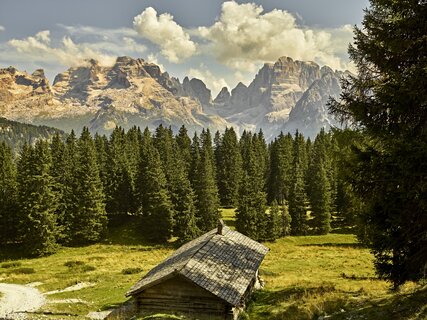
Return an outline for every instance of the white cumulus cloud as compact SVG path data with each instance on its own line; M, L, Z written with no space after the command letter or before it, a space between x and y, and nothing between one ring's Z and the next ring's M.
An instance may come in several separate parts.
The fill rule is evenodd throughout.
M282 56L289 56L294 59L315 61L320 64L325 64L337 69L342 69L346 67L346 63L342 58L346 52L348 43L352 41L352 30L347 26L338 29L328 30L321 30L307 28L297 25L295 16L286 11L276 9L265 13L263 7L253 3L239 4L233 1L223 2L221 13L218 20L211 26L198 28L198 35L209 42L204 51L213 53L216 59L221 63L235 70L248 71L255 71L261 62L275 61Z
M5 31L5 27L1 25L0 26L0 32Z
M158 16L156 11L153 7L148 7L140 14L134 18L133 25L140 36L149 40L160 47L162 55L170 62L178 63L192 56L196 53L196 45L190 38L189 34L179 25L173 20L173 16L167 13L163 13Z
M109 66L115 63L116 57L128 54L140 54L146 52L146 47L136 42L130 35L135 32L131 29L118 32L113 32L110 30L99 30L87 27L83 30L71 27L66 27L70 34L74 35L79 39L83 35L89 38L96 38L81 42L75 42L68 34L58 39L52 39L50 31L48 30L41 31L32 36L22 39L12 39L7 42L9 49L3 54L11 60L41 62L52 64L58 63L66 67L83 65L88 59L95 59L102 65Z
M37 32L36 35L28 37L24 39L12 39L7 43L21 55L21 59L27 57L31 60L35 60L43 62L58 62L65 66L74 66L81 65L86 59L97 59L101 64L110 65L115 62L115 57L112 56L91 48L91 44L85 43L76 44L70 37L64 36L58 46L53 46L51 43L50 31L48 30Z

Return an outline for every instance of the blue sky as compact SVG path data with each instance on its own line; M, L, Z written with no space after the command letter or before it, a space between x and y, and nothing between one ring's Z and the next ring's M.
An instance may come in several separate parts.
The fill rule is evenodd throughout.
M116 56L129 55L157 63L172 75L182 79L185 75L201 78L216 94L222 86L234 87L239 80L248 84L263 63L272 62L285 55L300 60L312 60L322 65L326 64L336 69L352 68L347 57L347 47L352 38L352 26L362 21L364 8L368 6L368 0L291 0L237 1L197 0L72 0L0 0L0 67L14 66L31 72L42 67L52 81L55 74L73 66L82 65L86 59L94 58L106 65L113 63Z

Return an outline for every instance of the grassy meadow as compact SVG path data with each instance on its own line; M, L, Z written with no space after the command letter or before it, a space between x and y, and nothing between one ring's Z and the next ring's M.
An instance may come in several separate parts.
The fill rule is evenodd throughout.
M389 284L376 278L373 268L373 258L368 250L359 246L354 235L333 233L325 236L288 237L266 244L270 249L260 269L260 273L265 282L265 288L255 293L244 315L247 319L421 319L427 319L427 286L407 284L398 293L389 291ZM104 243L80 248L63 248L57 253L48 257L33 259L10 259L10 253L0 252L0 282L17 283L25 284L39 282L38 289L43 292L63 289L82 282L90 285L80 290L49 294L46 299L52 302L45 305L38 313L33 315L33 319L84 319L89 312L106 310L116 306L125 301L124 293L142 276L176 249L173 243L161 246L140 243L134 230L121 226L110 233ZM234 223L234 210L225 208L223 215L226 224L233 227Z

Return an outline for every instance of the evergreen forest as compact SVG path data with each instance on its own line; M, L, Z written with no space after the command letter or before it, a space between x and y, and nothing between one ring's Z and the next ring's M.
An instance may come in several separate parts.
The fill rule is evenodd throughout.
M328 133L321 131L313 142L297 132L294 136L281 134L268 144L261 133L244 132L239 139L233 128L228 128L222 133L217 132L214 136L206 129L190 138L184 125L175 136L171 129L160 126L153 132L135 127L127 131L117 127L109 137L97 135L93 137L86 128L78 138L73 132L65 137L57 133L50 141L38 140L33 144L25 143L16 157L11 146L4 142L0 143L1 244L20 244L28 254L38 256L52 253L61 245L84 245L102 240L110 225L132 220L136 222L142 238L159 243L177 237L179 242L186 242L217 226L220 207L237 208L236 229L256 240L272 240L288 235L327 234L332 228L355 229L357 213L361 203L342 177L344 155L348 153L351 139L357 139L358 133L347 130Z

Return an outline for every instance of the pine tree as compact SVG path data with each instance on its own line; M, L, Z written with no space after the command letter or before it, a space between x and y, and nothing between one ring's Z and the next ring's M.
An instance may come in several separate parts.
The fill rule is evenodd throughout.
M99 170L94 142L87 128L83 128L82 133L77 143L77 152L75 174L75 187L74 194L77 201L71 216L68 220L69 238L69 243L74 245L92 243L100 240L105 232L106 223L107 221L105 207L105 197L99 175Z
M176 156L174 162L176 170L171 182L171 199L174 211L174 226L173 231L174 235L178 237L180 242L186 242L193 239L199 235L199 232L196 221L196 204L195 206L196 197L187 175L183 160L179 152L177 145L175 143L175 152Z
M166 128L160 125L156 128L153 139L153 143L159 153L162 164L162 168L169 182L170 176L174 175L174 169L173 164L174 160L173 149L173 142L174 144L173 138L172 131Z
M152 241L163 242L169 239L172 234L173 220L173 208L171 203L166 185L167 183L165 175L163 171L159 153L154 146L149 130L146 128L143 134L141 146L141 153L137 183L139 210L142 214L142 227L145 237Z
M281 220L281 236L289 236L291 233L291 225L292 219L289 213L287 204L284 202L281 208L280 216Z
M331 216L331 200L330 179L327 173L330 168L330 161L327 150L328 146L326 133L322 130L317 136L313 147L310 165L308 171L309 173L307 178L308 182L308 188L307 186L309 200L311 207L311 215L313 218L313 226L315 234L327 234L331 228L330 224Z
M203 232L210 230L216 226L219 215L219 203L217 186L215 179L214 160L212 143L209 131L203 131L200 140L196 133L194 135L191 147L191 154L192 158L190 170L190 180L196 196L197 220L198 228Z
M296 235L305 235L308 231L306 207L307 199L305 181L305 169L306 163L304 138L297 131L294 142L294 150L291 185L289 200L289 213L292 219L291 224L291 234Z
M54 181L50 173L52 161L48 143L43 141L38 141L34 148L27 145L23 147L18 164L18 193L20 217L20 231L25 249L26 253L32 256L41 256L53 253L58 249L57 242L58 232L55 212L58 204L58 200L53 188Z
M262 181L263 191L267 191L265 189L268 176L269 168L269 154L267 144L264 137L263 131L260 129L259 133L253 135L253 140L252 144L253 144L254 151L258 165L259 174L262 175Z
M285 136L282 132L270 145L270 165L267 191L268 189L268 196L269 202L276 200L281 204L290 199L289 198L292 172L293 152L293 140L291 135L289 134Z
M242 179L240 189L240 194L238 206L236 213L236 230L256 240L265 240L267 237L266 227L267 219L266 210L267 212L266 197L265 193L256 189L256 179L254 179L245 172Z
M325 167L323 163L324 162L320 162L313 166L312 174L313 172L310 198L311 210L312 210L311 214L313 218L313 225L315 233L320 234L327 234L331 229L330 223L331 217L331 212L330 214L331 206L331 197L329 181L328 181Z
M53 180L52 190L56 194L58 201L58 205L55 213L57 221L58 227L58 242L61 242L62 238L65 236L62 231L62 227L60 224L61 219L64 215L66 210L66 203L64 199L65 187L66 181L64 180L65 176L66 165L65 152L65 144L62 139L58 132L52 139L50 146L51 157L52 159L52 164L50 168L50 174Z
M73 130L67 138L65 143L64 156L63 177L56 176L62 180L62 194L60 202L60 210L58 210L58 222L62 230L62 237L61 241L65 243L71 243L73 237L73 219L78 213L78 196L76 192L78 184L77 177L78 154L77 145L77 139Z
M221 139L217 139L218 143L216 148L217 170L217 178L220 201L222 206L231 207L237 206L239 194L239 185L242 178L242 160L237 136L233 128L226 128L226 129Z
M197 201L197 225L202 232L208 231L216 227L220 216L219 209L219 204L218 191L215 176L215 164L211 137L209 131L202 131L200 139L202 143L200 146L196 135L193 144L193 171L192 175L194 192L195 192Z
M244 172L240 187L238 208L236 214L236 229L240 232L256 240L263 240L267 238L267 218L266 211L267 211L264 174L265 162L264 155L260 151L260 144L256 135L252 136L250 133L244 132L240 142L242 155L244 166L243 165Z
M124 130L120 127L116 127L110 137L110 140L108 144L107 161L106 165L107 169L106 200L106 209L111 218L115 216L125 216L134 210L134 189L131 171L128 161L125 134Z
M359 224L358 222L360 214L363 211L362 206L362 201L356 192L354 187L347 178L350 176L353 169L351 164L353 155L352 146L358 141L363 141L361 133L350 129L340 130L333 130L334 150L334 158L336 169L336 195L334 199L334 205L339 224L337 225L340 227L354 229L357 233ZM361 233L364 233L362 225Z
M200 144L200 140L196 132L195 132L192 140L191 147L190 152L191 150L191 159L189 169L189 177L193 190L195 190L197 186L198 177L199 175L198 173L201 159L200 156L200 151L201 147Z
M178 145L181 156L184 162L184 164L187 175L189 175L191 169L192 157L191 140L188 134L187 130L184 125L182 125L179 130L178 134L175 138L177 145Z
M160 125L156 130L155 136L153 140L154 144L160 155L163 171L166 177L168 192L172 204L173 218L174 222L173 231L174 235L178 237L180 242L185 242L194 239L199 233L196 223L196 218L195 195L188 178L188 172L184 163L183 156L177 143L173 138L173 134L171 128L167 129Z
M427 6L425 1L407 0L396 1L370 0L371 7L365 11L363 29L355 28L355 44L349 48L350 57L358 68L358 75L349 78L343 84L343 91L340 102L331 102L331 110L340 116L342 120L348 120L362 128L367 138L362 146L354 149L354 160L352 173L348 180L352 182L357 192L366 204L363 216L366 240L375 256L375 266L380 276L391 281L396 289L407 280L419 280L425 277L427 250L427 221L426 217L427 189L427 170L426 166L427 152L427 121L426 112L427 90L425 85L427 53L425 23L427 16Z
M109 178L108 167L109 161L107 152L109 147L109 143L107 137L104 135L100 136L97 132L94 137L94 142L96 150L97 157L97 161L99 168L99 174L101 181L103 185L103 189L106 194L106 200L108 200L107 189L108 191Z
M0 244L12 243L18 240L18 233L17 226L19 221L18 212L16 167L14 161L12 150L5 142L0 142Z
M266 227L266 239L270 240L271 241L275 240L281 236L281 222L280 211L279 206L276 200L274 200L271 205L269 214L267 218Z
M134 184L135 182L138 170L138 166L140 159L140 143L142 134L140 128L135 126L128 130L125 136L125 153L127 161L131 179L133 183L133 188L135 188Z

